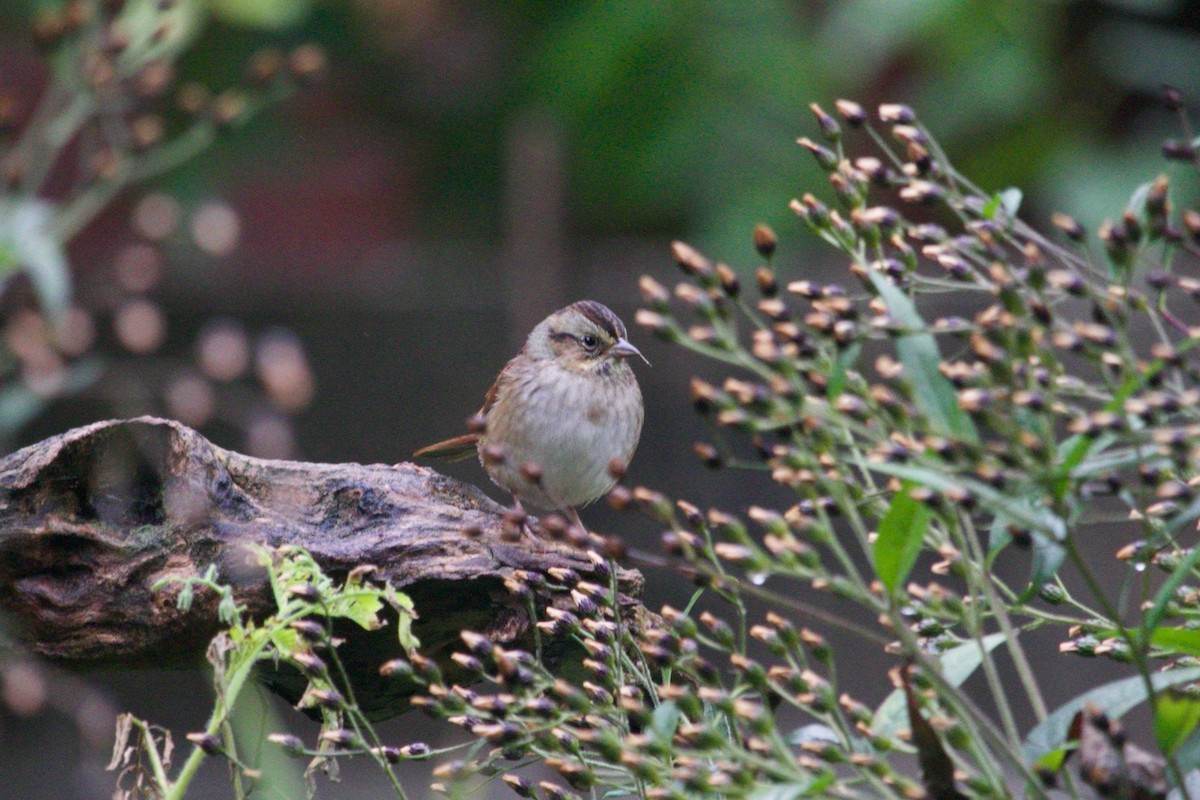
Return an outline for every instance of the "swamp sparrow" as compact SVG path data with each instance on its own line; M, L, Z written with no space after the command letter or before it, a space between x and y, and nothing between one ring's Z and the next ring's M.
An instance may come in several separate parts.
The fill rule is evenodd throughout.
M415 457L465 458L475 451L493 482L513 495L516 512L523 517L522 499L537 507L563 511L573 523L582 526L575 507L588 504L610 490L616 482L609 464L627 465L637 446L643 421L643 400L628 357L644 357L626 338L626 327L612 311L600 303L583 299L552 314L534 328L519 353L507 363L485 396L484 406L471 422L472 432L416 450Z

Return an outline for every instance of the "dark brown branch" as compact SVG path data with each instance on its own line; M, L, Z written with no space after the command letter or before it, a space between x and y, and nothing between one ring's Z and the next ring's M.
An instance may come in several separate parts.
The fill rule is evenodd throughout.
M511 599L502 584L517 569L540 573L559 565L586 575L594 570L584 553L568 545L526 536L513 543L501 538L503 509L476 489L417 465L320 464L261 460L218 448L191 429L170 420L144 418L96 423L40 442L0 460L0 611L22 645L57 664L79 669L196 664L218 628L214 597L201 592L188 613L176 609L176 590L156 591L150 588L162 578L200 575L211 564L256 616L271 612L264 570L248 565L244 543L295 544L308 549L326 572L337 576L366 563L414 599L420 617L415 628L426 652L450 670L449 651L464 628L482 632L500 643L527 643L530 621L524 605ZM399 652L391 626L380 631L338 630L348 639L339 651L348 664L360 703L377 718L401 710L408 690L380 678L377 666ZM636 571L620 572L620 589L631 598L640 595L643 580ZM278 674L275 687L292 696L303 683ZM645 610L629 599L626 612L639 616ZM566 604L562 596L548 596L541 601ZM469 527L483 532L474 538L463 534Z

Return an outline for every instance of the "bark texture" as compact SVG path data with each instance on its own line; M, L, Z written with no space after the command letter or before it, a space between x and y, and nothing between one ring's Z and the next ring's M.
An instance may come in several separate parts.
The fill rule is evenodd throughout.
M196 664L218 628L214 598L200 593L188 613L176 609L175 592L151 589L160 578L198 575L213 563L257 616L271 612L264 571L247 565L245 543L296 544L308 549L325 571L335 577L366 563L414 599L420 618L414 627L426 653L452 673L449 655L462 629L478 630L500 643L527 643L530 623L526 609L505 591L502 581L518 569L541 574L554 567L568 567L587 577L594 567L584 553L565 544L526 536L513 543L502 538L503 509L477 489L416 465L318 464L257 459L219 448L188 427L166 419L143 418L95 423L48 439L0 459L0 613L24 647L60 665L85 669ZM359 703L378 719L402 711L410 689L380 678L378 665L399 653L392 627L369 633L348 625L340 654L348 662ZM618 576L627 612L635 621L645 612L635 600L643 587L640 573L622 570ZM270 677L278 691L294 698L304 683L296 676L279 673ZM570 598L549 593L538 601L566 606Z

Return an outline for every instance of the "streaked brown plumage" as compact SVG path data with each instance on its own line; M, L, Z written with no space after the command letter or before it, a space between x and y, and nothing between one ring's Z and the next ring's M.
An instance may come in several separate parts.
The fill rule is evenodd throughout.
M418 457L464 458L475 451L494 483L513 494L518 509L524 500L539 508L561 510L578 524L577 507L591 502L611 489L615 482L608 467L615 460L627 465L637 446L643 420L643 400L628 358L642 355L626 338L626 327L612 311L596 301L582 300L555 312L533 329L520 352L508 362L486 395L484 404L476 418L482 430L426 446L413 454Z

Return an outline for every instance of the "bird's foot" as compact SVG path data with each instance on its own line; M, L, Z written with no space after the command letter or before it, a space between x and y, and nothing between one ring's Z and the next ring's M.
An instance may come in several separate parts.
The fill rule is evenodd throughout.
M536 541L537 537L533 521L522 505L518 496L514 495L512 507L505 513L502 529L502 536L507 540L515 542L527 537Z

